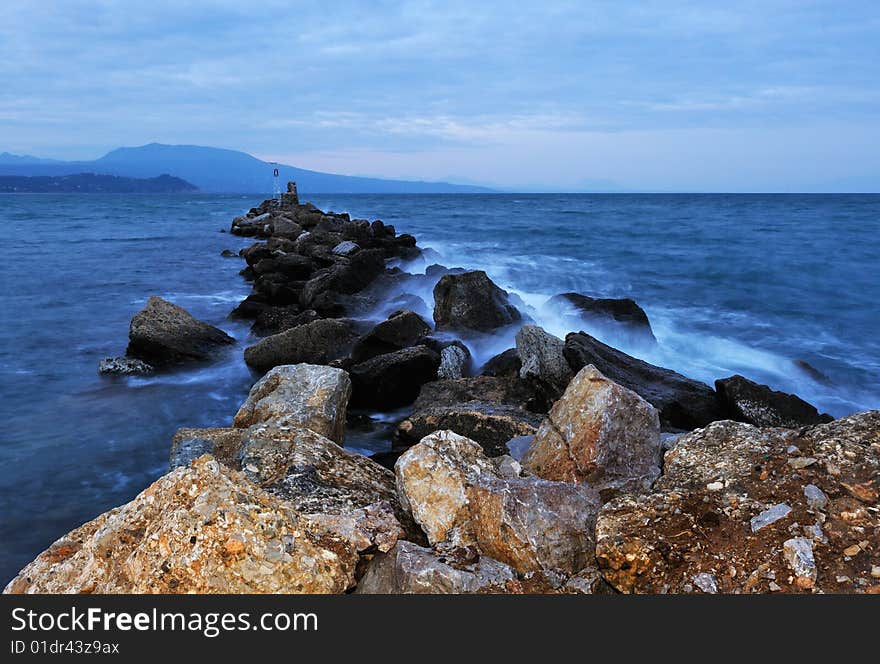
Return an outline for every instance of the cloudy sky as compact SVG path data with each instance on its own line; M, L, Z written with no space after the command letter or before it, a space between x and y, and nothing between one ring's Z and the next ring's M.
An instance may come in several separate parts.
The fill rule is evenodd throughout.
M306 168L351 174L476 182L516 189L561 190L603 189L705 191L880 190L880 4L873 2L618 2L404 2L190 2L4 1L0 5L0 151L68 159L92 159L115 147L156 141L232 148Z

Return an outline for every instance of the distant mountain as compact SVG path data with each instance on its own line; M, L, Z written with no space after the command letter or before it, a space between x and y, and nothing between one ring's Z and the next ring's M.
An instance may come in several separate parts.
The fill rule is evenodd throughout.
M0 165L34 164L53 164L63 163L56 160L39 158L28 155L17 155L7 152L2 152L0 155Z
M197 191L196 187L182 179L165 174L152 178L134 178L92 173L78 173L80 174L53 176L12 176L0 175L0 193L180 193Z
M115 149L97 160L84 162L52 162L32 158L0 159L0 175L53 176L88 172L138 178L147 178L168 174L181 178L207 192L248 193L271 193L273 189L273 164L258 159L244 152L208 147L151 143L145 146ZM485 193L493 191L484 187L437 182L409 181L337 175L302 169L279 163L279 177L283 191L287 181L297 181L299 193L309 194L326 193Z

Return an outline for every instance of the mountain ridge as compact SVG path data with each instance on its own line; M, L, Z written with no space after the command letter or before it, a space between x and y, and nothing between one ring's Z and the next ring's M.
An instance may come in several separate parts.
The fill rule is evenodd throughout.
M150 178L165 174L180 178L194 185L203 192L222 193L272 193L274 163L264 161L242 151L203 146L150 143L142 146L117 148L92 161L58 161L13 155L7 152L0 154L0 175L15 176L56 176L90 173L135 178ZM289 181L296 181L300 192L305 194L352 193L493 193L491 188L442 182L398 180L334 174L303 169L285 164L277 164L282 187Z

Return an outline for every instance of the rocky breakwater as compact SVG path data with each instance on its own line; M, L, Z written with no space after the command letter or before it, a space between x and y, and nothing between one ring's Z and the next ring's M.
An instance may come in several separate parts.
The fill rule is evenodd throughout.
M421 252L414 239L379 221L358 220L298 203L295 188L233 220L232 232L258 241L240 252L254 290L231 315L252 319L254 339L243 356L258 378L229 427L179 430L172 439L169 472L131 501L72 531L41 554L8 585L5 592L350 592L369 593L880 592L880 412L868 412L832 421L801 400L735 375L710 386L614 349L582 330L559 339L530 322L525 305L493 283L485 272L430 266L420 275L402 269ZM168 303L153 300L132 324L130 359L163 366L209 357L229 341ZM564 293L546 304L576 309L572 325L622 326L645 343L656 343L645 312L632 302ZM371 459L344 449L347 432L372 411L386 411L389 449ZM516 344L479 367L472 358L473 343L501 334Z

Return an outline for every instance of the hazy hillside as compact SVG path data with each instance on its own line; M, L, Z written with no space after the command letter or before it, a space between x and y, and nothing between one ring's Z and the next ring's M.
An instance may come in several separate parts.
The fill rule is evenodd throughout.
M97 160L86 162L54 162L32 158L23 159L7 153L0 154L0 175L54 176L88 172L140 178L147 178L168 174L181 178L207 192L271 193L273 184L273 165L239 151L197 146L174 146L154 143L139 147L115 149ZM435 182L402 181L337 175L302 169L287 165L278 165L282 187L289 180L297 181L300 193L475 193L492 191L482 187Z
M149 178L134 178L92 173L81 173L70 175L48 176L18 176L0 175L0 193L179 193L197 191L196 187L182 179L165 174L157 177Z

